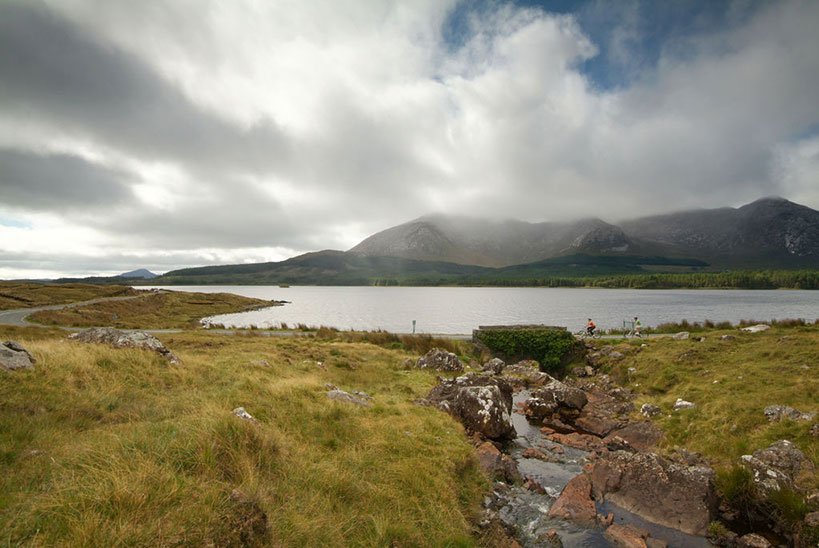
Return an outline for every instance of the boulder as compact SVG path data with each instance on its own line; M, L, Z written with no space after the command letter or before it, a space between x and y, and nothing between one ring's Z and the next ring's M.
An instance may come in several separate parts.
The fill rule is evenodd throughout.
M594 523L596 516L596 509L594 501L591 497L591 482L587 474L580 474L569 481L557 499L549 509L548 516L587 523Z
M13 371L23 369L33 369L34 365L36 361L33 357L27 350L17 343L13 341L5 341L0 347L0 369L7 371Z
M814 471L813 463L791 442L787 440L779 440L767 448L758 450L751 455L743 455L740 459L741 464L752 472L755 484L765 493L777 491L783 488L794 488L794 482L802 473L810 473Z
M770 422L778 422L787 419L798 421L809 421L813 420L817 413L804 413L789 406L777 405L772 405L765 408L763 412Z
M511 418L512 406L512 386L506 380L494 376L469 374L451 380L441 379L440 384L433 388L428 395L425 402L448 412L460 421L468 431L477 433L487 438L500 440L514 437L515 433Z
M514 460L509 456L503 453L491 442L485 441L476 448L476 453L479 465L487 474L491 479L508 483L515 483L521 481L521 478Z
M333 400L345 403L348 403L360 406L367 407L371 405L370 398L368 395L362 392L356 392L352 394L332 386L327 393L327 397Z
M653 417L658 415L662 412L661 408L655 405L647 403L644 403L640 409L641 414L648 418Z
M626 548L646 548L650 545L646 542L649 537L649 532L630 524L614 524L606 529L605 536L614 543L615 546Z
M706 466L688 466L670 461L653 453L632 453L624 451L613 451L600 456L592 466L591 475L593 496L598 502L607 500L654 523L679 530L689 534L703 536L715 515L717 498L714 489L714 471Z
M506 365L504 361L498 358L493 358L482 365L482 371L488 373L497 375L501 374Z
M97 328L91 328L71 335L67 338L80 342L106 344L116 348L139 348L154 351L162 355L172 363L179 363L179 359L155 337L148 333L141 331L124 331L107 327L101 327Z
M581 411L588 401L584 391L570 386L553 378L549 383L541 388L532 391L531 396L525 401L524 414L532 420L541 420L557 413L562 420L567 420L571 421L578 417Z
M686 340L689 338L690 334L689 332L683 331L672 335L672 339L677 340Z
M767 539L755 533L749 533L738 538L736 546L739 548L769 548L773 546Z
M650 422L645 421L639 422L632 422L610 433L603 441L607 444L615 437L619 438L627 442L630 447L639 451L649 451L659 443L663 437L663 432L657 426Z
M246 420L253 423L257 423L258 421L242 407L237 407L231 412L236 416L241 419Z
M691 409L697 407L694 403L678 398L675 403L673 407L673 411L678 411L684 409Z
M433 369L439 371L451 371L458 372L463 371L463 365L457 356L453 353L437 348L433 348L425 355L417 360L416 367L423 369Z
M771 328L766 324L759 324L755 325L741 328L741 331L749 333L756 333L765 331Z
M527 387L541 386L550 382L553 378L546 373L540 371L538 362L533 360L524 360L513 364L507 365L503 371L505 378L516 385L520 385Z

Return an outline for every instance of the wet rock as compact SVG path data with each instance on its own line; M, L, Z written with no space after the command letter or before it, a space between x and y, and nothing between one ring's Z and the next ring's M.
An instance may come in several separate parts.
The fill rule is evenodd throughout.
M479 445L476 450L479 466L494 480L509 483L518 483L521 479L516 464L512 458L502 453L495 445L487 441Z
M371 405L370 398L368 395L362 392L356 392L352 394L332 386L332 388L326 393L327 397L333 400L345 403L348 403L360 406L367 407Z
M648 545L646 540L649 536L648 532L633 525L627 524L614 524L606 529L605 536L613 542L617 546L625 548L647 548Z
M440 384L433 388L427 397L426 402L450 413L462 423L468 431L475 432L489 439L502 440L514 437L515 433L511 418L512 404L512 386L506 380L494 376L470 374L450 380L441 379Z
M766 324L757 324L757 325L745 327L741 328L741 331L749 333L757 333L765 331L771 328Z
M675 403L673 407L673 411L678 411L684 409L691 409L697 406L692 402L688 401L678 398Z
M91 328L77 333L71 334L68 338L79 342L90 343L106 344L115 348L139 348L154 351L165 357L170 363L175 364L179 363L179 359L154 336L144 331L124 331L108 327L101 327L97 328Z
M813 463L791 442L787 440L779 440L767 448L758 450L751 455L743 455L740 459L741 464L746 467L752 472L755 484L765 492L779 491L780 489L793 487L796 479L803 473L812 473L814 469Z
M689 332L683 331L672 335L672 339L677 340L686 340L689 338L690 334Z
M588 523L594 522L596 517L596 510L594 501L591 497L592 484L587 474L580 474L568 482L560 495L549 510L548 516Z
M630 453L622 451L614 451L600 456L593 464L591 474L593 495L596 501L607 500L636 514L649 521L695 535L704 535L715 514L717 500L713 485L714 471L707 466L687 466L672 462L653 453Z
M737 548L769 548L773 546L769 541L760 535L754 533L750 533L740 537L737 541Z
M763 412L770 422L778 422L785 419L788 419L796 421L808 421L813 420L817 413L804 413L789 406L777 405L772 405L765 408Z
M13 371L23 369L33 369L34 365L36 361L33 357L27 350L17 343L13 341L5 341L0 347L0 369L7 371Z
M554 432L554 433L544 435L551 441L577 449L588 451L600 450L604 447L604 443L600 438L593 435L579 433L575 432L566 434Z
M498 358L493 358L486 362L482 367L482 371L488 373L492 374L497 375L501 374L506 365L504 361Z
M417 360L416 367L422 369L432 369L440 371L453 371L458 372L463 371L463 365L457 356L453 353L437 348L433 348L425 355Z
M655 405L647 403L644 403L640 409L641 414L647 417L653 417L658 415L662 413L661 408Z

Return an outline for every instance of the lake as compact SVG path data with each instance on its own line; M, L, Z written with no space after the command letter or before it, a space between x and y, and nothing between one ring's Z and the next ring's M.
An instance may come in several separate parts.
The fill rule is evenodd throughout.
M738 322L743 319L765 321L773 319L799 318L814 321L819 317L819 291L789 290L639 290L617 289L423 287L352 287L296 286L284 288L276 286L170 286L162 289L201 292L227 292L250 297L291 301L286 305L242 313L213 316L211 322L237 327L278 327L284 323L291 327L303 324L313 327L322 326L359 330L381 329L398 333L412 333L414 319L416 333L443 334L468 334L480 325L513 324L541 324L565 326L574 331L581 329L590 316L601 329L622 328L624 321L639 315L644 327L685 319L693 322L706 320Z

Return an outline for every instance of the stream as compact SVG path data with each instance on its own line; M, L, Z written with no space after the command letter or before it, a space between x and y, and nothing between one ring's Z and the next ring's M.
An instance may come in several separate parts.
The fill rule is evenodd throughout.
M501 520L518 532L518 541L525 547L552 547L545 534L552 529L556 531L565 547L608 547L616 545L606 538L602 528L578 524L547 516L549 509L569 481L580 473L590 454L546 439L540 431L539 426L532 424L521 413L513 412L512 417L517 436L504 450L514 459L521 475L534 481L544 489L543 494L522 487L497 483L492 495L485 501L485 505L496 510ZM652 538L665 540L670 548L706 548L712 546L705 538L690 535L651 523L623 509L609 503L597 503L598 514L614 514L614 523L634 525L650 532ZM548 462L540 459L523 457L524 450L534 447L541 450L559 462ZM529 397L529 391L523 389L514 395L514 408Z

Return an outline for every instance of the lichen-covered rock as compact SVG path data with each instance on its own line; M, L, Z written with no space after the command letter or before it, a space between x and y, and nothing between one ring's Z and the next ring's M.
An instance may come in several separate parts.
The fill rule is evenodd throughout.
M533 391L524 404L523 412L530 420L542 420L556 414L560 416L562 420L573 420L577 418L588 400L586 394L583 390L572 387L553 378L548 384Z
M0 347L0 369L10 371L25 369L32 369L36 361L33 357L27 350L17 343L13 341L5 341Z
M676 411L695 408L697 405L692 402L688 401L678 398L673 406L673 410Z
M511 417L512 407L512 385L504 379L489 375L468 374L451 380L441 379L439 384L431 390L424 402L446 411L455 417L469 430L490 439L502 440L514 437L514 428Z
M804 413L798 410L788 406L778 405L772 405L765 408L763 412L770 422L778 422L785 419L788 419L796 421L809 421L813 420L817 413Z
M653 453L634 453L623 451L614 451L603 455L592 465L591 476L593 497L599 502L605 499L634 513L649 521L694 535L704 535L715 515L717 499L714 489L714 471L706 466L689 466L671 461Z
M327 397L333 400L356 405L366 407L371 405L370 398L368 395L362 392L356 392L352 394L332 386L331 388L327 393Z
M87 343L94 343L107 344L115 348L139 348L154 351L162 355L172 363L179 363L179 359L155 337L148 333L141 331L124 331L107 327L101 327L99 328L92 328L70 335L69 339Z
M437 348L433 348L425 355L417 360L416 367L423 369L431 369L439 371L451 371L458 372L463 371L463 365L457 356L453 353Z
M644 403L640 409L641 414L647 417L653 417L658 415L662 412L661 408L655 405L647 403Z
M744 535L737 540L737 548L769 548L773 546L767 539L755 533L749 533Z
M482 371L493 374L498 375L502 373L506 365L504 361L498 358L493 358L482 365Z
M741 464L752 472L754 481L764 492L778 491L783 488L793 488L795 479L803 473L813 472L813 463L793 443L787 440L779 440L770 446L756 451L751 455L743 455L740 459Z

